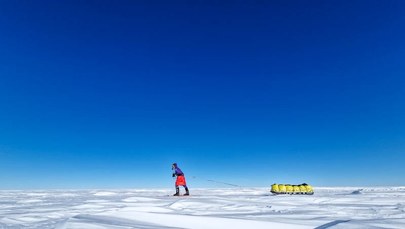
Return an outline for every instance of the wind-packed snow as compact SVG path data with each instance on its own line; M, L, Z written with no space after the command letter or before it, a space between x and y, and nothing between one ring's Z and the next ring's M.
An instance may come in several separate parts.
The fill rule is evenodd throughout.
M172 190L68 190L52 191L48 190L40 191L0 191L0 228L31 228L44 229L48 228L65 229L120 229L139 228L143 229L188 228L202 229L219 228L245 229L249 228L260 229L268 228L297 229L314 228L318 229L333 228L343 228L347 229L362 228L405 228L405 187L381 187L377 188L315 188L315 196L287 195L273 196L266 188L216 189L191 189L192 197L171 197Z

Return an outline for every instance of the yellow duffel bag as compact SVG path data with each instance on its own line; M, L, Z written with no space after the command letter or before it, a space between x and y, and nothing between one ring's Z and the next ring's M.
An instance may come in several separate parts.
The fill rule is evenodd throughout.
M288 194L292 194L293 192L293 186L289 184L288 184L284 186L286 187L286 193Z
M307 190L305 186L303 185L299 185L300 192L303 194L306 194L307 192Z
M300 194L300 190L299 186L295 185L293 185L293 194Z
M271 192L273 193L277 193L278 195L279 191L279 187L278 184L273 184L271 187Z
M280 184L278 185L279 191L281 194L285 194L286 192L286 186L284 184Z
M314 194L314 192L312 186L308 185L305 186L307 191L306 190L306 194L310 195Z

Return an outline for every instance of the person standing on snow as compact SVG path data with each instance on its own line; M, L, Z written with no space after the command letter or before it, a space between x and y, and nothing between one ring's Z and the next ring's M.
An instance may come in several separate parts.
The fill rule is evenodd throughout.
M189 190L186 184L186 180L185 179L184 174L181 169L177 166L177 163L173 163L172 166L172 168L173 172L172 177L178 176L177 177L175 185L176 189L176 193L172 196L179 196L180 194L179 186L183 186L184 187L186 192L184 195L187 196L189 195Z

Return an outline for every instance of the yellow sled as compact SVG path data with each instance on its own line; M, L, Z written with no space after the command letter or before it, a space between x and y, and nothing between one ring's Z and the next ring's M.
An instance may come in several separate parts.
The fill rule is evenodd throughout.
M305 183L299 185L281 184L273 184L271 187L271 193L276 194L285 194L308 195L313 195L314 193L312 186L309 185Z

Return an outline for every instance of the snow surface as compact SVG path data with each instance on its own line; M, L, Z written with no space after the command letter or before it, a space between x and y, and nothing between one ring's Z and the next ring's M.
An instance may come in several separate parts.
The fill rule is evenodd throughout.
M376 188L315 188L315 195L311 196L287 195L280 195L276 196L269 193L269 189L261 188L215 189L191 189L192 197L171 197L173 190L70 190L0 191L0 228L30 228L45 229L49 228L64 229L124 229L135 228L146 229L191 228L200 229L221 228L244 229L252 228L259 229L269 228L294 229L316 228L314 229L337 228L353 229L358 228L405 228L405 187L380 187Z

